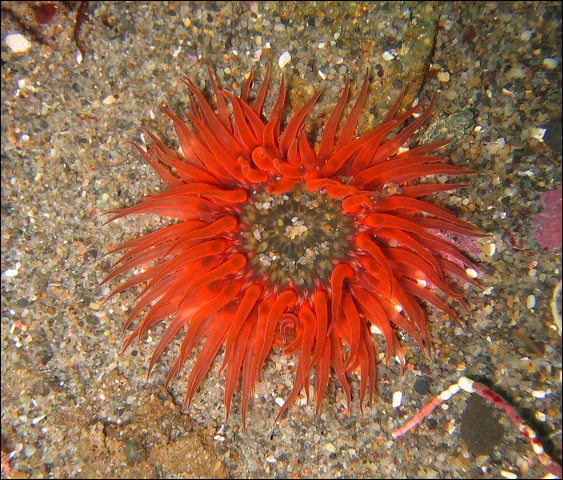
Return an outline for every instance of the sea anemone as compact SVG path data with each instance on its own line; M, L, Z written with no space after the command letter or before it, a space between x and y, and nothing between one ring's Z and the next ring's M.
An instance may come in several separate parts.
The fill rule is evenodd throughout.
M465 291L459 284L476 284L465 272L474 266L446 235L484 236L483 232L445 209L420 198L469 185L458 183L429 183L427 176L472 174L470 170L447 164L430 153L447 144L447 139L409 149L401 148L430 115L435 100L420 114L423 103L397 115L403 96L402 92L378 127L356 138L356 127L367 96L369 80L368 75L337 136L349 92L349 81L324 126L317 149L311 148L303 121L321 94L314 95L282 127L286 85L283 78L269 118L263 119L262 108L268 91L269 68L253 101L248 100L254 74L250 73L238 97L219 88L210 71L215 110L191 81L186 81L192 112L184 114L189 124L164 106L162 110L173 121L181 153L167 146L151 131L144 129L154 144L147 150L130 142L169 188L147 196L140 204L112 212L113 220L132 214L151 213L173 218L179 221L114 248L110 253L123 252L103 283L134 269L135 275L112 291L108 298L137 285L144 285L124 326L125 331L146 308L146 314L125 341L124 350L146 330L164 320L168 324L150 360L149 375L160 355L181 329L185 329L179 351L165 381L165 388L183 366L191 352L202 344L188 376L184 408L189 404L220 350L224 348L221 370L225 372L224 401L227 419L236 385L241 377L241 412L244 425L249 397L271 349L282 345L284 355L299 354L293 386L277 418L303 389L309 400L309 379L314 370L317 415L326 390L332 368L351 408L350 374L359 373L359 404L361 409L366 397L371 406L376 378L374 343L379 343L373 333L381 333L385 339L387 360L397 357L403 365L404 357L396 332L398 328L413 338L426 354L431 349L423 303L431 306L460 323L451 301L463 306Z

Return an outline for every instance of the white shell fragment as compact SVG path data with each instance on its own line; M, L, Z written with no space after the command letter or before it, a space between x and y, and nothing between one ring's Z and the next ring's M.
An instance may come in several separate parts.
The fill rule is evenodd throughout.
M290 63L292 58L290 53L287 50L280 55L278 62L280 68L284 68L286 65Z

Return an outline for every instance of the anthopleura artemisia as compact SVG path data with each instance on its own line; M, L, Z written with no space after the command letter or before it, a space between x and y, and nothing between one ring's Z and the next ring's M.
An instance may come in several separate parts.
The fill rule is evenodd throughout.
M181 347L165 381L165 386L180 372L192 350L200 348L188 377L185 407L189 404L222 347L222 369L225 375L224 402L228 416L235 388L241 377L241 410L244 423L250 395L271 349L282 345L284 355L298 354L294 386L280 412L304 389L309 399L309 381L313 370L318 412L332 369L350 404L351 394L348 375L359 373L359 405L372 402L376 373L374 345L380 343L372 333L383 333L387 358L404 357L395 330L400 329L414 339L424 352L430 349L425 312L420 304L429 304L459 323L451 302L463 303L465 291L456 284L475 283L464 270L474 265L444 238L443 232L480 237L483 233L445 209L419 198L468 185L459 183L451 184L412 181L434 175L461 175L473 172L447 163L429 153L447 144L447 140L400 150L430 115L434 101L416 117L420 104L397 116L402 94L376 129L355 138L355 130L368 92L368 74L348 115L343 115L349 92L349 82L324 127L317 149L311 147L303 122L320 95L315 95L284 123L282 114L286 96L283 78L269 118L263 118L262 107L268 91L269 69L254 99L249 101L252 73L244 84L239 98L219 88L210 73L214 109L192 82L187 81L192 112L184 114L188 123L166 108L162 109L173 121L181 153L163 143L156 135L145 129L154 144L147 150L133 144L169 189L146 197L140 204L115 212L112 220L131 214L150 213L171 217L179 221L113 249L123 253L104 282L135 269L135 275L111 292L110 297L131 287L144 285L124 326L125 330L147 309L142 319L126 340L124 348L153 325L166 320L167 327L152 356L149 371L174 337L183 329Z

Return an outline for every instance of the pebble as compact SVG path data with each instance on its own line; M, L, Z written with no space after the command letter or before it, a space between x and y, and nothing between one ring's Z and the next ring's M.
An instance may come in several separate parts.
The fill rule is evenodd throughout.
M26 447L24 449L23 454L28 458L35 454L37 450L37 448L33 445L26 445Z
M478 273L475 269L471 268L467 268L465 271L468 276L473 279L477 278L478 274Z
M531 392L531 393L534 398L542 399L546 397L548 393L542 390L535 390Z
M106 105L113 105L117 100L115 96L113 95L109 95L102 100L102 103Z
M413 387L416 392L420 395L424 395L430 392L430 387L428 382L424 379L419 379L414 383Z
M526 307L531 310L535 308L536 304L536 297L533 295L528 295L527 299L526 300Z
M439 81L444 83L449 81L450 79L450 75L449 73L444 71L440 71L439 73L438 71L437 77Z
M372 82L361 120L376 124L385 82L397 89L413 87L423 101L442 88L432 118L442 113L449 118L467 107L468 130L446 162L481 172L466 178L443 177L443 181L472 183L459 198L470 198L462 217L495 236L496 252L490 256L478 249L484 292L472 288L468 298L470 315L459 315L468 332L458 337L452 322L430 308L433 346L455 345L453 363L441 356L429 363L407 335L399 336L413 370L401 371L395 362L386 362L383 338L374 337L378 373L373 407L360 415L356 401L351 414L341 414L343 392L332 374L319 419L314 421L315 402L285 414L275 432L275 452L268 438L280 403L271 400L290 391L296 368L264 367L284 389L265 387L272 380L263 374L256 386L261 394L249 403L248 434L240 434L240 412L234 403L230 426L214 443L219 452L235 441L240 451L253 453L226 459L222 477L245 478L267 467L270 478L319 476L335 478L373 473L388 478L413 477L424 461L437 457L431 446L439 443L443 456L422 471L425 475L498 477L501 466L518 471L520 457L531 458L527 479L546 473L513 426L506 429L511 439L493 450L486 475L474 465L458 434L449 436L469 395L459 395L448 412L440 410L399 442L387 443L389 427L403 414L388 405L394 391L411 387L424 365L433 391L453 381L457 364L466 361L467 373L485 379L517 400L525 397L547 415L546 434L562 421L555 393L536 399L529 393L535 389L555 391L562 374L557 362L559 334L540 325L551 322L550 300L553 287L561 276L559 252L540 252L530 241L527 218L535 213L537 196L561 183L559 154L547 143L551 131L560 144L560 119L550 105L560 104L560 63L553 69L557 34L555 2L519 3L516 7L500 2L474 4L461 2L413 5L395 21L380 20L387 14L366 1L346 12L348 3L334 9L313 4L304 20L295 6L279 8L274 2L249 2L247 9L230 10L230 2L218 2L211 14L195 2L147 3L137 12L136 3L97 2L81 33L88 51L79 66L73 55L72 15L44 29L67 25L51 46L33 43L26 53L14 53L7 45L3 80L8 129L3 148L12 166L1 170L11 206L2 216L2 231L9 234L2 274L19 260L23 265L15 278L2 276L10 291L5 308L11 324L23 319L21 302L29 302L27 320L35 340L26 345L20 326L1 345L8 361L5 381L10 385L29 384L19 395L8 396L3 427L12 433L10 451L18 440L40 446L28 462L21 454L11 465L35 478L48 472L54 478L69 475L68 464L80 469L82 449L90 449L102 431L84 435L80 424L67 420L67 388L84 413L93 408L103 418L110 417L119 405L126 405L129 433L143 435L134 415L158 412L151 427L155 450L162 438L170 455L162 463L162 476L174 475L178 464L173 453L187 439L181 433L194 427L193 439L216 434L202 425L217 425L225 415L220 403L225 376L210 372L189 410L183 416L170 401L163 411L160 401L162 379L178 348L169 346L147 384L145 367L154 346L135 342L126 354L119 355L121 342L112 343L132 306L133 292L116 297L97 310L87 307L109 288L93 289L103 276L102 265L115 259L84 263L81 256L95 246L100 251L153 229L156 218L140 215L102 227L105 217L81 218L94 207L104 211L130 205L153 188L165 188L141 158L120 146L124 140L140 141L135 130L141 123L161 134L170 126L157 109L161 103L178 110L188 102L180 78L191 78L209 96L206 66L225 72L219 87L238 92L251 66L257 84L268 61L273 67L265 113L271 112L282 72L288 82L286 111L299 108L315 89L324 92L305 124L320 127L346 76L350 76L349 112L368 65ZM451 78L423 78L424 88L417 89L418 73L408 72L413 50L403 33L431 20L441 18L432 60L449 72ZM525 363L510 322L519 322L546 344L546 356ZM30 407L29 395L44 379L36 374L38 363L48 361L47 368L57 380L40 407ZM115 472L123 458L98 453L91 455L90 471ZM119 374L105 375L98 383L84 380L83 371L97 377L108 361L119 363ZM192 460L212 474L214 462L204 450ZM425 398L405 394L405 412L415 412ZM182 379L171 382L171 394L181 402L186 388ZM503 72L522 63L523 78L506 81ZM110 23L124 17L117 36L107 34L106 18ZM107 312L105 322L88 325L82 318L94 318L94 312ZM435 195L439 204L457 211L461 205L448 204L449 193ZM158 74L158 80L146 83L143 64ZM293 57L284 67L274 66L286 49ZM526 308L526 296L537 295L534 316ZM47 318L46 306L56 306L61 322ZM471 24L479 34L476 40L461 40ZM110 108L101 102L108 95L114 95L120 108ZM417 48L435 37L413 34ZM533 278L527 275L531 259L540 260ZM9 412L28 414L29 421L20 424ZM339 441L354 442L355 460ZM163 327L156 325L149 331L158 343ZM541 144L532 128L548 128ZM53 170L37 164L43 158L60 168ZM359 384L358 373L349 371L350 381ZM516 171L533 172L534 177L516 175ZM77 155L63 156L77 144ZM51 282L58 282L62 293L55 293ZM557 449L562 437L551 438ZM511 187L511 197L504 196L504 188ZM33 420L47 414L34 428ZM83 443L77 453L75 438ZM518 450L505 447L520 442ZM517 299L508 309L507 298ZM258 45L264 52L254 57ZM270 455L280 462L268 463Z
M393 394L392 404L393 408L397 408L401 406L402 402L402 397L403 395L401 391L395 391Z
M284 68L286 65L290 63L292 58L291 54L287 51L284 51L280 56L278 62L278 64L280 68Z
M483 246L483 252L486 256L491 257L496 253L496 245L493 241L492 243L488 243Z
M8 47L14 52L19 53L25 52L31 48L31 43L24 35L20 34L13 34L5 36L5 42Z
M559 64L559 63L558 59L554 58L545 58L542 63L546 69L552 70L557 68Z
M518 475L517 474L510 471L505 470L501 470L500 473L501 476L508 479L518 479Z
M328 442L324 444L323 448L329 452L330 453L334 453L336 452L336 448L334 444L332 442Z
M546 422L547 418L546 414L543 412L537 411L534 416L539 421L543 423Z

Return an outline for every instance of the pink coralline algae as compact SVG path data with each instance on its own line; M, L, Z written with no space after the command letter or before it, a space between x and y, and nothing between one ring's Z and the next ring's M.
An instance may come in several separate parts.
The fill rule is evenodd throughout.
M544 210L536 215L532 218L532 235L541 246L543 248L551 250L562 247L562 188L560 184L556 189L546 192L542 195L541 200L544 206Z

